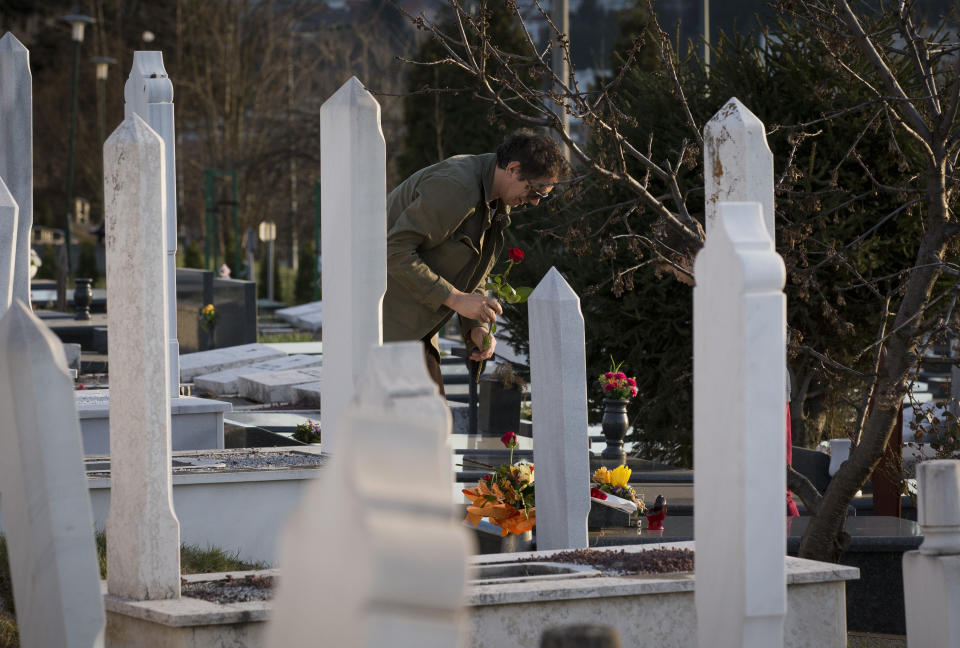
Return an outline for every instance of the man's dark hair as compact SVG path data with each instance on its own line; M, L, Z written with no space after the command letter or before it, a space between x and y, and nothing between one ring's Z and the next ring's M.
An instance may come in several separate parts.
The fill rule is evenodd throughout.
M552 138L545 135L539 134L527 129L520 129L511 134L497 149L497 167L506 168L508 164L515 161L519 163L521 172L525 179L534 179L554 177L561 179L565 176L568 164L557 144Z

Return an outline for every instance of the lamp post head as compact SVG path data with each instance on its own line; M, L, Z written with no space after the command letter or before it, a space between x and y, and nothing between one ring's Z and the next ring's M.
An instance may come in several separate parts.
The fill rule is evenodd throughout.
M143 32L141 38L144 43L152 43L155 39L155 34L151 31L148 30Z
M100 56L102 57L94 57L90 60L95 63L96 69L96 78L99 80L106 80L108 77L108 70L109 66L117 63L116 59Z
M86 24L92 24L96 22L95 19L89 16L80 14L73 14L62 17L63 21L70 23L72 29L72 40L83 43L84 38L84 32Z

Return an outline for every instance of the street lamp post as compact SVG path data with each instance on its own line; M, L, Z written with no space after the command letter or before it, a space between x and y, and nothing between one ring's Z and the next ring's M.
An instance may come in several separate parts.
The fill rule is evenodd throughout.
M72 14L62 18L72 27L72 39L75 45L74 67L72 81L72 104L69 128L68 168L66 190L65 231L66 269L68 275L71 271L71 217L73 209L73 196L75 144L75 137L78 107L78 90L80 51L84 36L85 26L96 22L92 17L78 14Z
M115 59L103 56L91 58L92 62L94 62L96 67L98 124L99 136L98 142L101 161L101 175L103 175L103 146L105 139L106 124L105 123L105 107L106 85L108 76L109 66L118 62ZM103 182L99 182L99 191L101 199L101 207L103 210Z

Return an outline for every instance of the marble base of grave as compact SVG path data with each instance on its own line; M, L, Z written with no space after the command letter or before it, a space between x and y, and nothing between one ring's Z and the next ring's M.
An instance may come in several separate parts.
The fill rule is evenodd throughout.
M619 633L623 648L638 648L655 645L659 648L685 648L696 645L695 577L694 573L632 576L597 576L582 578L575 573L568 578L517 578L515 582L472 581L467 590L467 610L471 630L467 646L537 646L544 629L561 625L584 623L613 626ZM130 601L107 595L104 599L107 616L107 637L136 648L165 648L172 645L200 648L212 645L240 645L250 648L264 647L263 631L271 615L272 601L218 604L191 598L162 601ZM857 578L857 569L785 556L788 610L785 622L784 648L840 648L846 646L845 585ZM469 562L477 567L493 563L511 563L521 558L538 557L545 560L552 552L476 556ZM233 572L228 575L234 579L253 574L279 575L276 569L258 572ZM225 578L228 574L210 574L184 577L189 581ZM661 545L662 548L694 548L693 542ZM616 548L635 552L643 548L627 546Z
M278 529L283 528L299 502L304 488L323 468L327 460L314 445L295 448L236 449L204 452L173 452L172 489L173 504L180 526L180 543L208 547L217 547L245 561L275 564L277 559ZM88 486L95 529L104 529L110 506L111 476L108 456L86 457Z
M171 400L171 433L173 450L219 449L224 447L224 436L223 415L233 409L229 402L189 397L181 397ZM75 391L75 396L85 455L109 453L109 389Z
M845 530L851 537L850 546L839 563L860 569L860 579L847 585L847 621L849 629L853 631L900 635L906 635L903 590L902 559L904 553L918 548L923 539L920 526L911 520L880 516L851 516L846 519ZM662 531L651 531L646 528L647 522L644 518L640 528L606 528L601 532L590 532L590 546L608 546L628 544L648 544L693 540L693 516L672 515L668 497L668 514ZM809 517L788 518L786 552L793 555L798 551L801 537L810 521Z

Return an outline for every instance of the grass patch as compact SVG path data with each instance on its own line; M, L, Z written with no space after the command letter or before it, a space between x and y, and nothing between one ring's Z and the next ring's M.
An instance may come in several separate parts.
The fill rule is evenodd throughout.
M15 619L7 614L0 612L0 648L19 648L20 644L19 639L19 635Z
M231 553L215 547L202 548L197 545L181 545L181 573L185 574L255 570L269 568L268 564L261 562L248 562L238 559L239 551Z
M229 552L216 547L202 548L198 545L181 544L180 558L181 566L181 574L187 574L266 569L270 565L260 562L248 562L239 559L239 552ZM95 533L96 545L101 579L105 579L107 574L106 551L106 532L98 529Z

